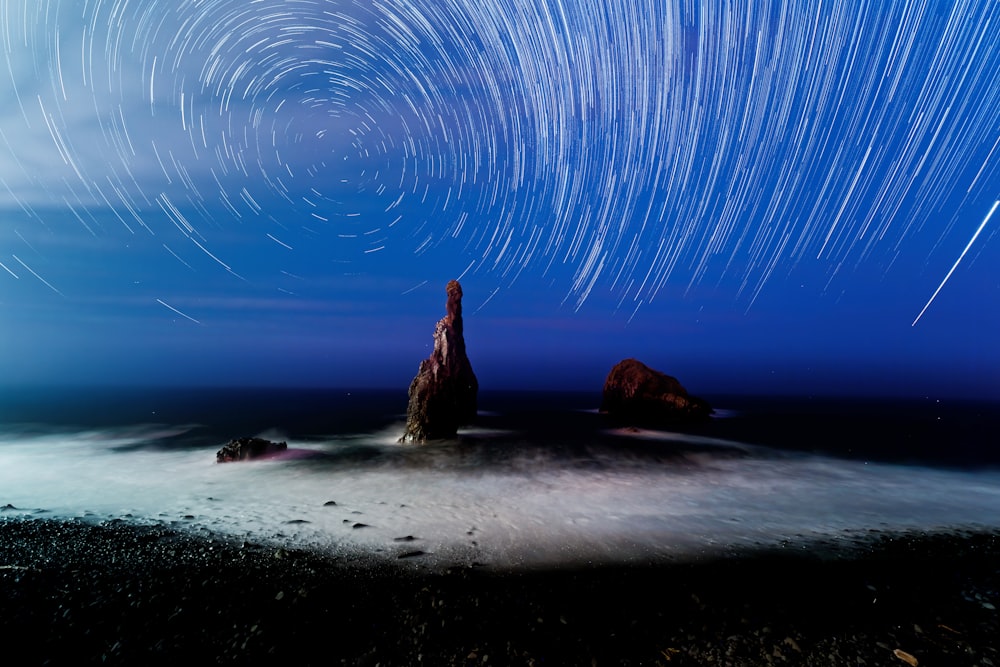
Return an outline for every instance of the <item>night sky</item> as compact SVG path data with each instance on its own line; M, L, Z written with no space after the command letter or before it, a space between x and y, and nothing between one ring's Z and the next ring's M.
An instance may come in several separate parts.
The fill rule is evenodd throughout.
M0 384L406 386L430 348L434 322L444 314L446 280L459 277L465 290L466 344L482 388L599 389L611 365L629 355L676 376L694 393L786 393L1000 398L1000 4L995 1L721 2L620 0L0 0Z

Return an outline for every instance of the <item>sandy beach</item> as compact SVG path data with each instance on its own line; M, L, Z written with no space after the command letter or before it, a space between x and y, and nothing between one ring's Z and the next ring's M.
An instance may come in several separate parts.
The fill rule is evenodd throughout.
M872 535L868 546L836 553L803 545L671 563L643 563L559 569L499 570L483 563L435 569L421 565L420 543L404 544L393 554L347 556L294 550L119 520L100 522L11 519L0 521L0 626L20 664L177 664L180 660L209 664L484 665L1000 665L1000 535L993 533Z

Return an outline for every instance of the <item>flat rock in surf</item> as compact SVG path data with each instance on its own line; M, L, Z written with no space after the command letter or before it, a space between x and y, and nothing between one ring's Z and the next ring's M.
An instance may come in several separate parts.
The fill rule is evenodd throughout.
M262 438L250 437L244 437L231 440L217 452L217 462L220 463L251 460L270 457L285 452L287 448L287 442L274 442Z

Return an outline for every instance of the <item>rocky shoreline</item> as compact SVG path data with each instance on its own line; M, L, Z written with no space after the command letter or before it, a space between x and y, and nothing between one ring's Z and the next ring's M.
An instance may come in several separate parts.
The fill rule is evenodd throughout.
M684 563L508 572L493 571L489 566L430 571L408 562L297 551L123 521L102 522L13 519L0 521L0 630L23 664L175 664L179 660L221 664L500 665L1000 665L1000 533L952 533L873 536L869 547L847 555L792 548Z

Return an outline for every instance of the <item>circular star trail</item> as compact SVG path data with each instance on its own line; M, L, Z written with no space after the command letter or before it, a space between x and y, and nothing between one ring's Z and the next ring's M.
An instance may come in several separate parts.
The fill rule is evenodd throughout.
M801 264L819 265L826 289L842 275L872 263L889 272L901 255L916 254L919 260L959 250L1000 194L1000 45L1000 5L994 2L759 2L730 7L704 2L509 0L86 0L14 0L1 4L0 203L48 229L47 207L66 207L91 235L151 235L179 262L208 261L237 274L247 271L234 230L265 253L317 252L362 265L376 255L454 257L455 268L491 277L499 287L526 279L549 281L574 309L601 291L631 314L671 287L714 286L748 309L773 280L785 278ZM0 252L1 280L39 277L13 239ZM978 243L996 242L996 231L988 228ZM94 211L112 211L111 223Z

